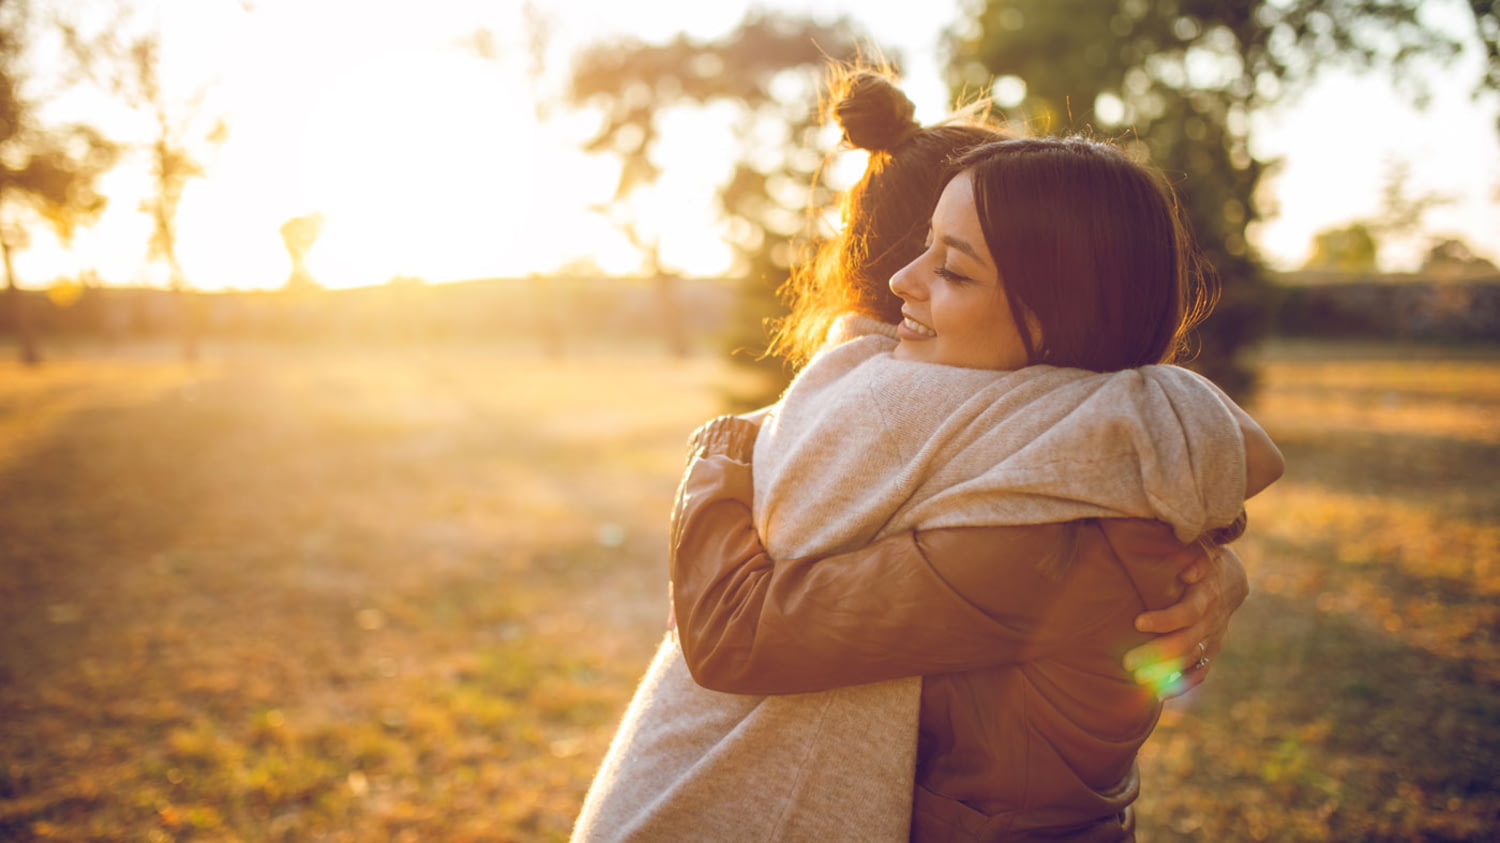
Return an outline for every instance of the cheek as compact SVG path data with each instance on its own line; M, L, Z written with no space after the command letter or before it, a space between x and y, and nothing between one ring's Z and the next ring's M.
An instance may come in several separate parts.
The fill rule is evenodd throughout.
M992 352L1004 358L1006 363L1012 363L1017 351L1023 347L1007 302L1002 294L998 299L991 299L983 304L973 308L969 326L974 336L981 337L983 345Z

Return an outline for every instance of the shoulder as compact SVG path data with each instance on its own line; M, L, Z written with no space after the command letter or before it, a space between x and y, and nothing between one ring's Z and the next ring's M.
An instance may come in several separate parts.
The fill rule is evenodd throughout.
M1209 396L1220 401L1229 401L1228 397L1218 385L1204 375L1182 366L1167 364L1158 364L1125 371L1133 373L1139 383L1148 384L1164 391L1190 396Z
M868 370L868 363L887 358L896 345L896 341L880 334L864 334L844 338L836 342L831 340L820 349L797 374L789 390L818 388L832 382L844 379L856 370Z
M836 346L853 340L871 336L884 338L893 347L897 342L896 326L886 323L865 315L854 313L847 313L832 322L825 340L825 347Z

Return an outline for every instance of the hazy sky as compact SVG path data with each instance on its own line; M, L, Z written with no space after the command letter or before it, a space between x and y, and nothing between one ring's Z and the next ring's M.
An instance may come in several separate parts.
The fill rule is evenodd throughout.
M318 210L327 221L309 262L316 279L331 286L380 283L399 273L441 280L547 271L585 254L614 272L633 269L636 256L603 219L585 209L609 197L615 179L611 161L586 159L575 148L595 124L589 116L563 116L538 129L526 76L519 0L427 0L419 4L360 3L353 0L254 0L249 14L234 0L158 0L155 14L164 34L168 77L187 95L211 80L204 111L228 118L229 140L203 157L209 175L189 185L180 212L182 262L192 284L203 287L275 287L283 283L290 267L277 229L289 217ZM1431 74L1434 103L1425 113L1404 105L1387 78L1333 74L1301 99L1256 118L1256 152L1285 162L1270 184L1281 213L1263 224L1256 241L1273 266L1299 265L1316 230L1378 213L1382 181L1394 162L1408 162L1414 191L1441 193L1454 201L1431 211L1424 238L1383 249L1388 269L1411 268L1430 235L1457 235L1491 258L1500 258L1500 143L1494 130L1495 97L1479 106L1469 99L1478 56ZM734 148L723 121L683 117L664 140L669 164L651 210L662 236L664 258L692 275L722 272L729 258L714 225L713 192L728 170L719 150ZM112 205L99 225L79 233L71 253L63 253L43 234L18 259L23 285L37 286L92 267L109 283L160 283L162 274L143 259L150 223L137 209L145 171L139 160L125 163L105 183ZM583 43L627 31L650 41L682 30L708 37L733 28L748 2L543 0L556 34L550 61L555 86L565 79L569 50ZM843 12L904 53L908 87L924 120L937 119L946 109L933 46L956 14L954 2L890 4L832 0L783 0L765 5L828 15ZM481 27L495 32L499 58L486 62L458 43ZM83 116L127 120L104 106L79 98L72 106ZM1434 11L1467 14L1460 0L1437 0Z

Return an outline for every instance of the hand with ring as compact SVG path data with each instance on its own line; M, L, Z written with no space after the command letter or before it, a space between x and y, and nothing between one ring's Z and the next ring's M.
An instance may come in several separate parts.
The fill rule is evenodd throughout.
M1221 646L1231 617L1249 594L1248 578L1238 557L1230 548L1221 546L1208 552L1193 548L1200 558L1186 567L1181 576L1187 587L1182 600L1174 606L1140 615L1135 624L1140 631L1155 633L1155 637L1125 654L1124 665L1139 683L1152 686L1163 699L1175 697L1201 684Z
M1196 671L1204 668L1213 660L1207 654L1207 647L1206 642L1200 641L1198 644L1198 659L1187 669L1190 671Z

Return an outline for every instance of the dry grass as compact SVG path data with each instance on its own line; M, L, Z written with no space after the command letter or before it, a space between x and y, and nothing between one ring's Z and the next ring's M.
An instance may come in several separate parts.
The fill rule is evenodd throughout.
M1274 346L1264 358L1264 390L1255 412L1288 457L1287 477L1249 507L1252 527L1240 550L1251 570L1253 590L1207 685L1192 698L1173 705L1145 754L1142 821L1149 840L1489 840L1500 831L1500 473L1500 356L1484 349L1456 356L1425 350L1303 344Z
M58 362L38 371L0 368L5 463L0 476L0 613L8 626L0 651L0 839L546 839L564 836L608 733L663 625L665 518L689 429L714 411L715 364L665 364L652 358L555 364L475 352L352 357L260 353L187 369L169 358Z
M554 363L482 349L351 355L265 350L218 356L192 370L163 353L74 357L31 372L0 361L0 840L548 840L562 837L662 624L664 519L689 429L715 412L724 372L712 362L669 363L647 356ZM1500 356L1458 360L1307 346L1269 354L1260 415L1288 453L1289 477L1251 508L1252 531L1243 548L1256 588L1206 689L1173 707L1145 759L1144 840L1487 839L1500 817L1500 655L1496 651L1499 580Z

